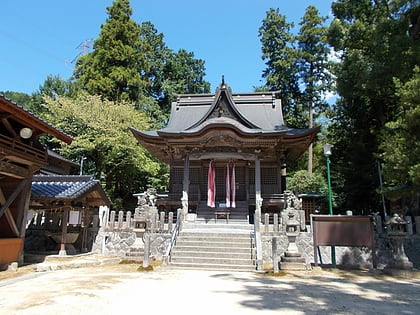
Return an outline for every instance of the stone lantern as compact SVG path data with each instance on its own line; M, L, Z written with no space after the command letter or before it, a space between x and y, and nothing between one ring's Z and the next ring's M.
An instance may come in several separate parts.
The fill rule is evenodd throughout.
M305 258L300 253L296 244L296 239L299 235L301 231L305 229L305 213L302 209L301 202L293 193L289 191L285 191L286 203L286 209L282 210L282 214L283 230L287 237L289 242L287 250L281 258L280 269L299 270L307 270Z
M408 222L406 221L397 214L394 214L390 219L385 222L385 224L387 227L387 233L389 236L392 247L393 255L393 261L389 264L388 268L401 269L413 269L413 264L409 261L404 249L404 240L407 235L407 228Z

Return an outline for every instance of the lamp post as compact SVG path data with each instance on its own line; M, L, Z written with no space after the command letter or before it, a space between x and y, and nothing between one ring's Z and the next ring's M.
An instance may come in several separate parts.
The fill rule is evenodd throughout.
M332 191L331 187L330 166L330 161L329 157L330 157L332 153L331 149L332 145L328 144L324 144L326 145L323 145L323 151L326 158L327 172L328 195L329 207L329 215L333 215L332 204ZM335 246L331 246L331 259L333 268L336 268Z

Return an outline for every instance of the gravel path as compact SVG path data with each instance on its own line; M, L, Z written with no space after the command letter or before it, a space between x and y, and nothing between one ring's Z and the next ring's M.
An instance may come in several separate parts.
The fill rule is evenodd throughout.
M137 265L110 264L106 265L37 273L29 273L13 279L5 279L6 272L0 273L0 314L55 314L120 314L128 313L139 314L256 314L420 314L420 279L403 280L361 271L323 270L314 270L310 272L296 272L278 276L249 272L227 272L167 269L157 268L151 272L137 272Z

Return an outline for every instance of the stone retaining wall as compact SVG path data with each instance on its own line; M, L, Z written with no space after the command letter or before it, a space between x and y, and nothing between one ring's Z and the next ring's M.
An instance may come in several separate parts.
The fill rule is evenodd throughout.
M336 247L336 264L342 266L356 268L372 268L372 253L371 249L364 247L341 247ZM377 234L375 238L377 266L380 270L386 267L393 261L392 243L389 235L383 234ZM263 262L269 264L273 262L272 251L272 242L274 238L277 242L279 257L285 252L288 246L288 240L286 236L278 233L262 233ZM420 268L420 235L407 235L404 240L404 246L405 252L408 258L413 264L414 268ZM308 232L303 232L297 238L296 243L299 251L308 263L314 264L314 252L312 234ZM318 254L318 264L331 264L331 248L328 246L320 246Z

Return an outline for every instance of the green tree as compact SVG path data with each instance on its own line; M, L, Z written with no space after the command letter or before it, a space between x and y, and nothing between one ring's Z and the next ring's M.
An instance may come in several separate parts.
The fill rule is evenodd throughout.
M294 173L288 178L287 183L288 189L293 191L296 193L307 193L318 194L322 195L327 196L328 190L327 184L324 175L318 172L315 172L311 174L305 170L301 170Z
M151 66L148 71L144 71L143 75L149 83L146 90L146 95L154 98L156 102L147 108L151 115L157 123L154 127L159 128L166 122L169 117L171 102L175 100L175 94L196 93L206 93L210 92L210 84L204 80L205 72L204 60L194 58L194 53L181 49L176 53L167 46L164 41L164 35L156 30L154 26L151 22L145 22L141 24L141 37L148 45L151 49L151 53L148 61Z
M420 68L416 67L412 78L404 84L400 80L396 80L397 94L400 98L401 104L395 120L387 123L383 131L381 144L384 176L385 184L389 186L406 185L414 188L418 192L420 188L420 130L419 126L420 122Z
M128 101L137 103L145 91L148 84L147 80L142 76L142 72L148 71L149 67L148 59L150 54L150 47L140 38L140 27L136 22L131 19L132 11L129 0L115 0L111 6L107 7L107 12L109 16L105 23L101 27L101 31L99 36L94 42L92 52L78 58L74 72L74 76L79 86L90 94L95 95L100 95L107 99L115 101Z
M85 164L87 168L83 171L94 175L99 179L104 182L106 190L114 201L122 200L122 204L131 198L133 193L143 191L151 184L160 185L154 187L161 189L165 184L166 178L162 176L159 183L155 178L162 173L160 164L152 158L144 148L139 145L129 130L130 126L143 130L148 129L149 124L147 116L140 111L134 109L132 103L122 102L116 103L112 101L104 100L98 96L92 96L82 93L75 100L59 96L54 99L47 97L45 106L49 109L43 116L47 121L72 136L74 140L72 144L58 149L59 153L68 158L78 162L82 156L87 159Z
M300 101L302 96L299 87L299 76L298 59L296 43L296 38L292 33L293 23L289 23L284 15L280 14L278 9L270 9L266 14L259 31L259 35L262 46L262 58L265 62L266 68L263 72L262 77L266 79L265 87L269 90L279 90L285 116L285 121L288 126L293 127L303 127L307 125L307 120L304 115L304 110Z
M330 48L327 42L327 28L325 25L326 17L319 16L319 11L313 6L308 6L304 15L299 24L300 26L299 32L296 37L298 48L298 65L300 86L302 91L302 100L308 112L308 128L314 128L314 115L316 117L327 109L326 94L332 91L333 80L331 74L331 63L329 59L330 52ZM313 147L311 143L309 147L308 158L308 171L311 175L313 166Z
M379 154L380 134L386 123L393 120L397 112L399 100L395 88L394 77L406 82L413 66L419 62L419 52L418 41L413 41L409 34L410 17L417 6L414 1L375 1L367 0L361 1L342 0L333 2L332 9L335 18L329 27L329 41L341 57L334 71L337 78L337 91L340 97L336 104L329 130L330 138L334 144L336 154L331 157L334 166L343 180L342 185L334 188L342 195L340 207L350 209L357 213L368 213L378 208L380 199L376 191L379 184L376 163Z

